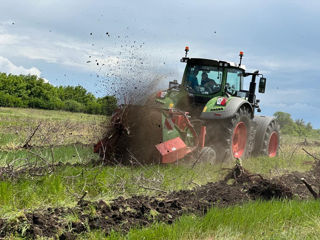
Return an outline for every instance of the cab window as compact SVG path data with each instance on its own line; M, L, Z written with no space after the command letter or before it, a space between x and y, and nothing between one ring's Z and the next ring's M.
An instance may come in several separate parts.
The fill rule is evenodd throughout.
M205 95L211 95L216 93L220 91L221 87L222 76L222 72L219 68L214 66L196 65L190 65L188 66L187 67L187 73L186 75L188 91L191 93L193 93Z
M242 71L238 69L234 69L230 68L231 69L227 69L227 73L226 86L227 91L231 94L236 94L236 92L241 90L241 85L243 76L243 72Z

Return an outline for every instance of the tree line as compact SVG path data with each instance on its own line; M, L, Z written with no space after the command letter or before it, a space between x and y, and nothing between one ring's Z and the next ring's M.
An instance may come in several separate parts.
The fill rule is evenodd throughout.
M303 119L298 119L294 120L292 119L290 114L289 113L281 112L275 112L274 115L280 125L281 131L284 134L292 135L302 137L318 136L319 138L320 133L320 129L313 129L313 128L310 122L306 123Z
M43 79L33 75L15 75L3 73L0 73L0 106L3 107L39 108L39 109L60 110L75 112L82 112L92 114L102 114L111 115L114 110L117 106L117 99L113 96L106 96L101 98L97 98L81 86L60 86L56 87L44 81Z

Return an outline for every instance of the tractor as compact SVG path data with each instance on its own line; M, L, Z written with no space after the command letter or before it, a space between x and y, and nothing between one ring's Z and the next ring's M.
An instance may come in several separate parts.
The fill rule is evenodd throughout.
M255 94L257 77L260 76L258 87L259 93L265 93L266 79L259 71L247 72L242 62L243 52L240 52L240 60L239 64L231 62L199 58L188 58L189 47L185 47L185 56L180 61L186 64L181 84L176 80L169 83L169 88L165 91L160 91L157 95L156 102L162 105L162 132L163 142L156 145L161 157L161 163L167 163L177 161L193 151L198 150L200 156L211 159L211 161L225 161L238 158L245 159L252 155L266 155L273 158L277 155L279 147L279 125L274 117L258 116L254 112L262 112ZM244 80L247 76L252 78L248 90L244 90Z
M239 63L199 58L188 58L189 47L185 47L185 56L180 61L186 65L181 84L176 80L169 82L169 89L154 94L145 106L121 106L113 115L111 121L113 127L104 138L95 145L95 151L105 158L113 157L117 145L119 151L123 156L127 150L143 163L157 162L164 163L171 163L183 159L187 156L193 154L197 160L209 161L213 163L227 161L234 159L245 159L251 156L262 155L274 157L278 154L279 144L279 125L274 117L262 116L257 116L255 112L261 112L256 94L257 77L260 77L258 85L258 93L265 93L266 79L259 71L247 72L244 65L242 65L243 52L240 52L240 59ZM249 90L244 89L244 78L250 78Z

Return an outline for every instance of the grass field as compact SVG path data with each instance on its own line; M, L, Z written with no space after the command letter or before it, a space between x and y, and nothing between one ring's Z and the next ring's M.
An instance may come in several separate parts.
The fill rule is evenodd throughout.
M102 136L104 127L107 121L105 117L85 114L27 109L0 108L0 167L6 167L10 166L16 170L27 166L50 167L40 176L19 175L18 177L0 179L0 215L5 218L13 219L24 211L33 209L64 206L73 207L82 195L87 192L86 199L93 201L102 199L107 202L118 196L128 197L139 194L150 195L184 189L190 189L197 186L222 179L227 172L223 169L232 167L233 163L216 165L198 164L193 167L181 161L177 164L165 165L132 167L128 166L95 166L90 163L99 158L92 151L93 144ZM320 232L317 202L281 201L255 202L239 206L224 208L213 208L205 217L191 216L183 217L173 225L156 224L146 229L132 229L126 237L114 232L109 239L127 238L132 239L288 239L314 238ZM319 156L320 147L315 144L311 144L307 146L301 145L305 138L295 138L284 135L281 140L281 150L278 157L270 159L266 157L250 158L243 162L243 166L251 172L262 174L267 177L272 177L295 171L305 171L311 169L314 159L303 151L303 148L315 156ZM37 126L40 128L29 143L37 147L30 149L20 149ZM104 235L100 232L93 231L81 237L92 239L98 239ZM311 143L320 139L307 139Z
M30 144L38 146L59 145L65 145L79 142L86 144L90 144L95 141L99 137L101 137L103 126L106 124L107 118L100 115L92 115L80 113L73 113L61 111L49 111L34 109L4 108L0 107L0 149L5 150L15 149L23 144L39 125L38 129Z

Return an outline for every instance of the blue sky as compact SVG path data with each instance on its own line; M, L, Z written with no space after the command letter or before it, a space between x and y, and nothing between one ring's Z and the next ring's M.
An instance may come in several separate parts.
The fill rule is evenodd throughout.
M315 0L304 1L286 0L270 0L266 1L252 0L237 0L221 1L203 0L195 1L181 0L171 1L167 0L157 1L148 0L125 1L105 0L61 1L45 0L39 1L33 0L17 1L19 0L1 1L0 18L0 71L17 74L35 74L44 78L54 85L82 85L98 96L120 92L129 92L137 87L141 96L157 88L166 86L169 79L181 79L184 65L179 62L186 44L190 47L190 57L212 58L237 62L239 51L245 51L243 62L249 70L259 69L267 78L267 92L263 95L257 95L261 100L262 114L271 115L276 111L289 112L294 119L303 118L315 127L320 128L319 70L320 56L320 32L318 28L320 21L320 2Z

